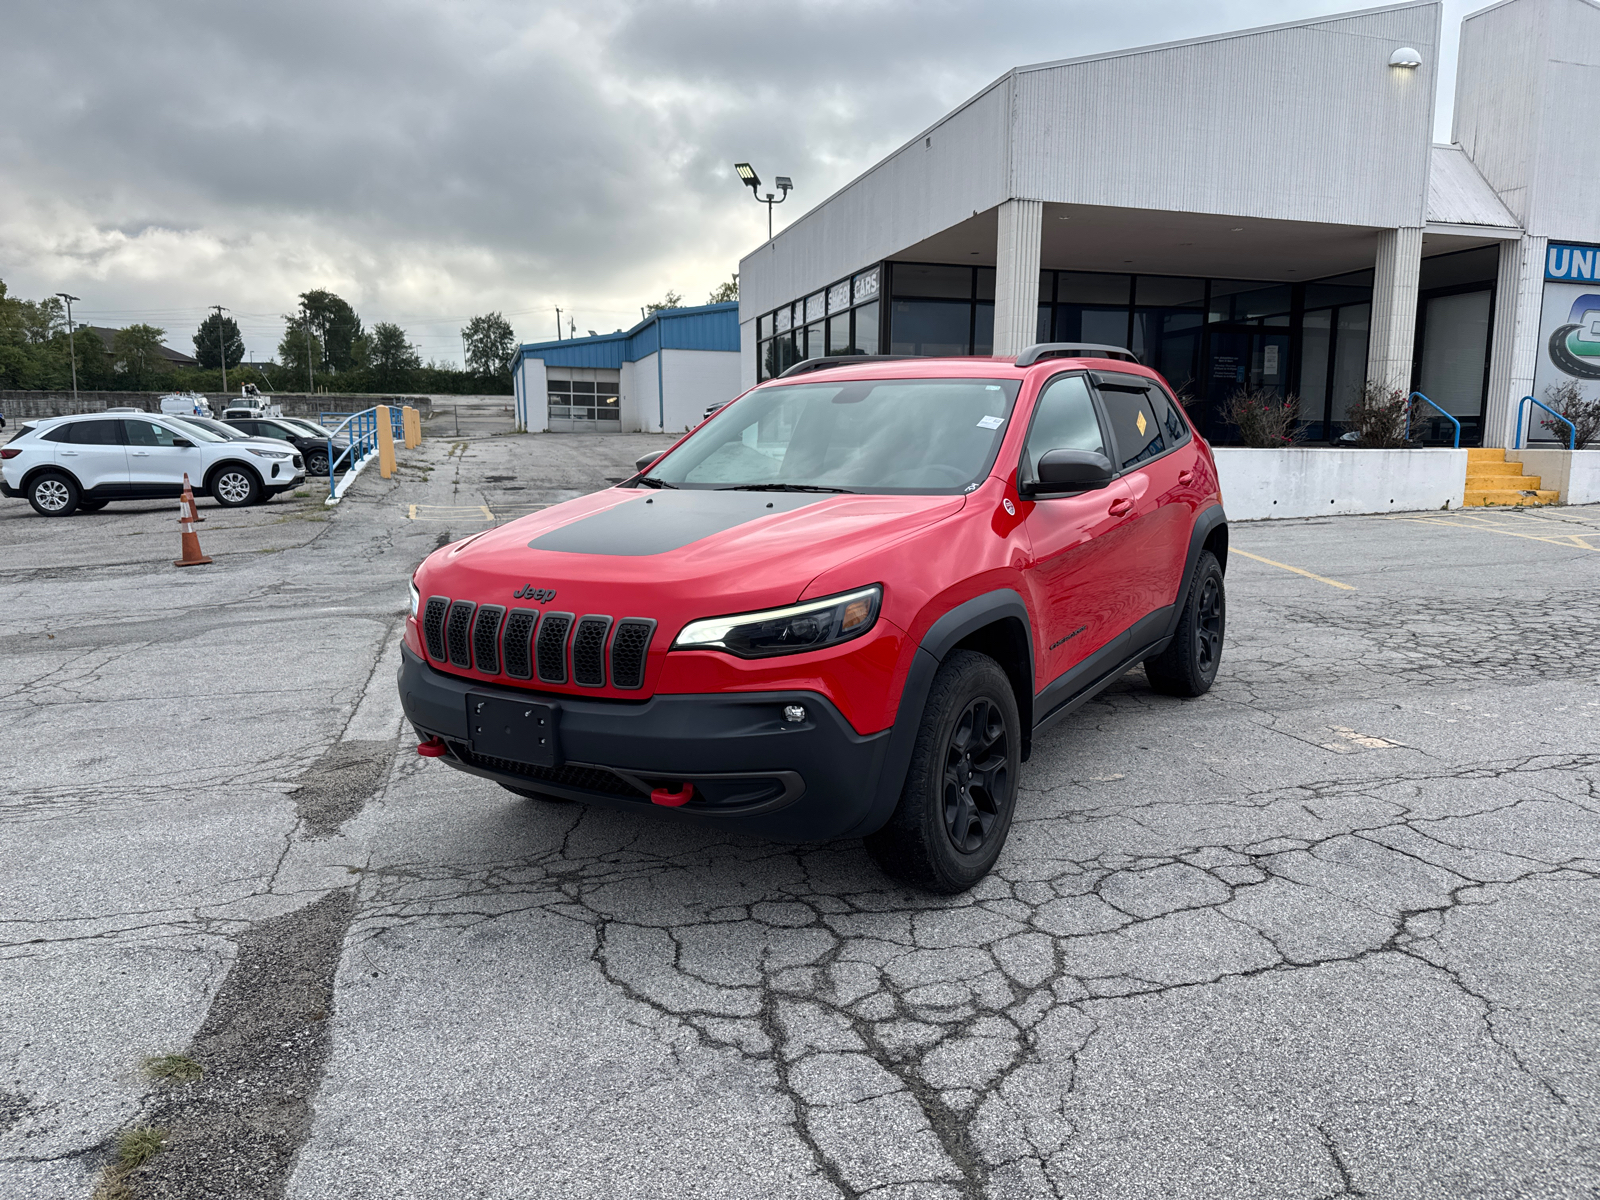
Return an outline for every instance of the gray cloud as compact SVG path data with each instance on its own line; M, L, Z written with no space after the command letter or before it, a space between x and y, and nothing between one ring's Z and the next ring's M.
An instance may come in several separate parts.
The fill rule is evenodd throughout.
M790 3L442 0L360 5L299 0L244 6L176 2L55 5L9 2L4 7L0 62L7 107L0 124L0 278L22 296L73 289L91 320L155 320L181 344L211 302L235 308L255 354L270 354L296 291L327 285L350 299L368 320L400 319L431 355L456 355L455 328L473 311L510 311L522 337L550 337L555 303L575 310L580 328L615 328L671 286L698 301L764 233L764 215L731 177L734 159L750 159L764 175L791 174L800 186L781 216L795 217L1012 65L1336 11L1349 3L1237 0L1216 4L939 0Z

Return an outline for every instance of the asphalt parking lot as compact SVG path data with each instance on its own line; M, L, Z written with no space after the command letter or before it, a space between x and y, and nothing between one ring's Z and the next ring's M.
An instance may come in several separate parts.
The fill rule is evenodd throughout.
M1600 610L1600 510L1440 513L1234 526L1228 638L1218 685L1197 702L1164 698L1133 673L1035 744L1016 826L995 875L967 896L934 899L891 885L853 843L781 847L636 816L530 801L416 756L394 692L395 650L409 571L432 547L606 484L662 438L440 433L438 418L391 482L369 471L335 511L312 492L243 511L199 503L210 566L177 571L176 503L125 504L58 522L0 503L0 1196L83 1197L115 1183L134 1197L1218 1197L1581 1197L1600 1190L1600 694L1593 646ZM164 1149L126 1177L114 1170L119 1132L165 1129ZM145 1064L166 1054L200 1065L199 1079L153 1078Z

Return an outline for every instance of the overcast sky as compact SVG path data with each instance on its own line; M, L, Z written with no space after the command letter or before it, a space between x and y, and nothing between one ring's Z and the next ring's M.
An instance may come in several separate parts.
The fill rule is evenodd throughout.
M1360 6L1311 0L1091 0L850 0L846 2L497 0L277 0L272 4L0 0L0 275L15 297L75 292L78 319L111 326L146 321L167 328L169 343L184 350L208 304L232 308L256 357L271 357L298 292L323 286L349 299L366 321L396 320L429 358L460 362L459 328L471 314L501 309L525 341L554 337L555 304L575 315L579 333L626 327L671 287L698 304L765 235L765 212L734 179L731 163L749 159L765 179L788 173L797 186L778 223L798 215L1012 66L1319 15ZM1447 141L1456 41L1467 3L1446 0L1437 139Z

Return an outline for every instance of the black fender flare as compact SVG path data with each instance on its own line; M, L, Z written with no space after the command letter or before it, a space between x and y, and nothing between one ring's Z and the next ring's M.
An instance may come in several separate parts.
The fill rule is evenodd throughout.
M73 471L66 467L53 463L40 463L25 473L17 489L19 494L25 495L27 490L40 475L47 473L53 473L65 475L78 489L82 495L86 490Z
M865 836L881 828L891 816L899 800L932 682L939 665L965 637L996 622L1013 622L1019 626L1026 643L1026 678L1017 696L1025 748L1031 735L1033 688L1033 649L1031 620L1022 596L1012 588L1000 588L965 601L938 618L922 637L909 667L868 813L849 836Z
M1223 554L1219 556L1219 564L1225 575L1227 564L1226 544L1227 530L1227 521L1222 503L1215 503L1202 510L1196 517L1186 557L1183 576L1164 637L1169 638L1176 634L1178 623L1187 601L1197 565L1199 555L1214 532L1221 526L1224 541Z

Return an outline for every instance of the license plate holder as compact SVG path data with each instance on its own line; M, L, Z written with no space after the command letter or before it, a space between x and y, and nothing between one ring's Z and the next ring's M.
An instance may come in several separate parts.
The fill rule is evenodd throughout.
M559 730L560 707L547 703L468 692L466 699L469 739L472 750L477 754L543 767L556 767L562 764Z

